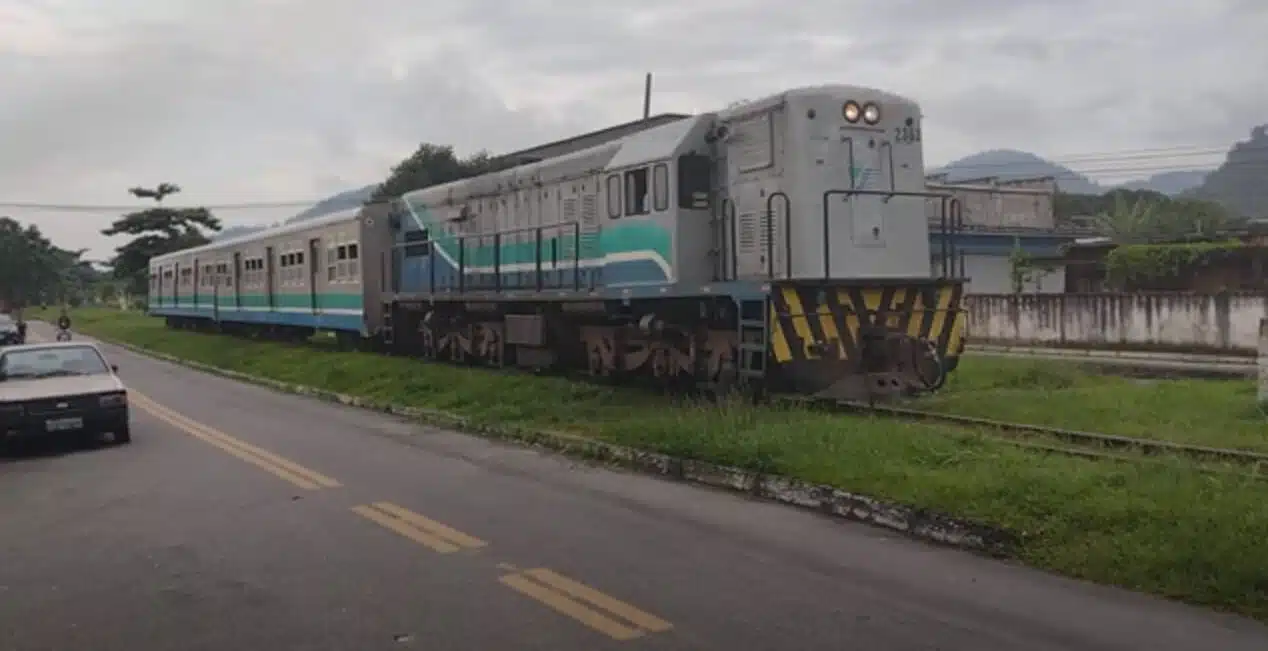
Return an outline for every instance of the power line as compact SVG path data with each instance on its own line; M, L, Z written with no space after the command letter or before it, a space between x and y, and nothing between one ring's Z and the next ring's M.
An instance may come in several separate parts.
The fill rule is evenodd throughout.
M1121 175L1154 174L1179 171L1214 171L1193 168L1192 164L1177 163L1162 163L1159 159L1202 156L1225 155L1231 151L1231 147L1207 147L1181 146L1173 147L1084 154L1043 161L1070 169L1071 173L1055 175L1055 180L1083 180L1090 175ZM67 204L31 201L0 201L0 208L11 209L68 212L135 212L156 206L141 204ZM173 209L203 208L215 212L273 209L287 209L306 210L330 197L322 197L316 199L284 201L186 205L182 206L167 205L163 206ZM1037 162L979 163L953 166L956 172L961 173L992 169L998 170L1008 168L1016 170L1044 165ZM1218 168L1261 167L1268 173L1268 157L1261 161L1249 161L1223 162ZM1240 152L1268 151L1268 145L1242 145ZM1106 163L1112 166L1078 169L1070 166L1078 163ZM1157 164L1147 164L1157 159Z

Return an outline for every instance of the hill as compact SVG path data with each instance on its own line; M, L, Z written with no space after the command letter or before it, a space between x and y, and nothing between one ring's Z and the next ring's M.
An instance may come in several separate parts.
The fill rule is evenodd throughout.
M370 197L377 185L377 183L337 194L322 200L300 213L283 221L287 224L319 217L343 210L354 208L360 206ZM270 226L233 226L218 233L211 238L213 241L245 236L263 230Z
M1041 177L1054 177L1061 192L1072 194L1099 195L1114 189L1157 192L1169 196L1177 196L1202 184L1209 172L1201 170L1172 171L1156 174L1146 179L1133 181L1115 186L1104 186L1069 168L1028 152L1013 150L990 150L964 157L930 173L946 173L950 182L958 182L987 177L997 177L1002 180Z
M364 187L339 193L323 200L306 210L287 220L288 223L319 217L339 211L359 207L370 197L378 184L372 184Z
M1193 190L1203 184L1210 173L1208 170L1184 170L1158 173L1143 180L1133 181L1116 186L1116 189L1151 191L1174 197Z
M1218 201L1238 215L1256 218L1268 217L1268 148L1268 124L1252 129L1250 139L1234 144L1222 165L1208 175L1203 184L1186 194L1195 198Z
M1103 194L1106 189L1077 172L1031 153L1014 150L990 150L970 155L952 162L936 170L930 170L931 174L946 174L949 182L961 182L990 177L1006 180L1041 177L1054 177L1061 191L1073 194Z

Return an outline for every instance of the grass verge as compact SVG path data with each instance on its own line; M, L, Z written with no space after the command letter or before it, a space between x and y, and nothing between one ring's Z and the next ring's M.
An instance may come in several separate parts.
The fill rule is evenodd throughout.
M558 430L666 454L791 476L1007 528L1019 536L1018 559L1034 566L1077 577L1268 619L1268 563L1259 550L1268 533L1268 510L1262 507L1264 483L1237 477L1201 475L1182 464L1136 465L1032 454L960 429L951 434L934 426L865 417L847 417L788 409L759 409L733 405L706 406L551 378L533 378L377 356L250 341L166 330L159 319L102 310L83 310L72 314L78 331L226 369L399 404L445 410L479 421ZM1023 391L1019 386L998 387L999 369L969 364L948 389L943 408L966 404L973 390ZM1089 391L1112 378L1074 378L1072 387L1086 381ZM1039 378L1036 384L1068 382Z
M1249 379L1157 380L1128 378L1094 372L1075 362L982 357L966 357L940 393L921 399L913 406L939 412L1209 446L1268 451L1268 416L1257 406L1255 381Z

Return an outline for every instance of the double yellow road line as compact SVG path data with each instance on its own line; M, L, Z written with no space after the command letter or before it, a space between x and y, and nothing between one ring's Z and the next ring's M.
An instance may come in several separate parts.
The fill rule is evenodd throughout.
M661 633L672 629L672 625L666 621L586 585L545 568L536 568L503 576L498 579L502 584L559 612L607 636L620 641L626 641L638 638L648 633Z
M376 502L369 505L356 506L351 509L363 517L410 540L429 548L438 553L447 554L466 549L477 549L487 546L486 542L389 502Z
M500 583L598 632L620 641L636 639L648 633L658 633L672 630L672 625L664 620L593 588L545 568L537 568L505 575L499 578ZM388 502L377 502L351 508L355 513L403 537L441 554L449 554L465 550L477 550L487 546L485 541L460 531L405 508Z
M160 404L134 390L128 390L129 401L152 416L235 457L252 464L302 489L311 490L341 487L340 483L336 480L206 425L199 423Z

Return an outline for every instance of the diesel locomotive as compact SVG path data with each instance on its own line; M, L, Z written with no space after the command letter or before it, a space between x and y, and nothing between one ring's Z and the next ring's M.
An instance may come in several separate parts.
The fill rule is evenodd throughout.
M671 386L724 390L738 385L811 396L869 400L938 389L964 350L963 281L931 263L931 222L939 227L944 250L959 222L958 203L925 187L920 107L915 101L879 90L844 84L790 89L766 98L642 128L487 174L410 192L398 199L155 257L150 263L149 310L173 327L208 329L281 338L305 338L319 331L331 331L345 343L454 363L577 370L614 378L640 378Z

